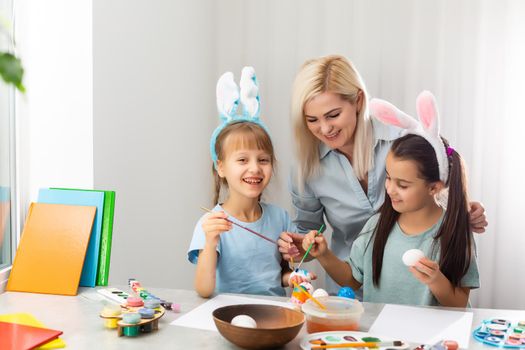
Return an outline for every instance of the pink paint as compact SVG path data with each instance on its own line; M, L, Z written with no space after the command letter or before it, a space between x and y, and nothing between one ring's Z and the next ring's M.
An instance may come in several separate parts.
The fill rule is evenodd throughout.
M172 311L178 313L181 311L181 306L180 304L172 303L171 308Z
M127 306L135 307L139 307L144 305L143 301L141 298L135 297L130 297L126 300Z

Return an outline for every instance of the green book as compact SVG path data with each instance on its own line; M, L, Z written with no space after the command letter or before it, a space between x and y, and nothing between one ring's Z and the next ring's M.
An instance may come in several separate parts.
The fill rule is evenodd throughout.
M60 188L51 188L58 190L74 190L87 191L104 192L104 205L103 210L101 234L99 256L96 283L97 286L108 286L110 262L112 239L113 223L114 219L115 191L92 190Z

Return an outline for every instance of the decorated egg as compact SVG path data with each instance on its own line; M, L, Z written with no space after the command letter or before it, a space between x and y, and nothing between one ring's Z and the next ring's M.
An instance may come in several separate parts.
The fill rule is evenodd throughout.
M296 287L294 287L291 296L291 302L298 305L302 305L307 299L308 298L305 292L304 291L308 292L307 285L306 287L304 283L309 284L308 282L304 282L302 283Z
M338 292L337 296L346 298L351 299L355 299L355 294L354 290L350 287L341 287Z
M419 260L425 256L423 252L421 250L417 249L412 249L408 250L403 254L402 259L403 263L408 266L414 266Z
M257 328L257 324L255 320L251 317L247 315L237 315L231 320L231 324L235 326L243 327L248 328Z
M315 290L312 295L315 298L328 296L329 295L327 291L321 288L319 288Z
M308 282L302 282L299 286L303 287L309 294L313 293L314 289L312 284Z
M301 277L308 282L311 282L312 278L312 276L307 270L303 269L296 269L290 274L289 281L291 281L295 276L299 276Z

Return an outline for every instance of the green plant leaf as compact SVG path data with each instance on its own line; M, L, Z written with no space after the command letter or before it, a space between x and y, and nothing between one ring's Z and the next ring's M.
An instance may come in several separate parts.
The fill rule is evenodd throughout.
M0 74L5 82L13 85L21 92L25 92L25 88L22 83L22 80L24 72L20 59L10 53L4 52L0 52Z

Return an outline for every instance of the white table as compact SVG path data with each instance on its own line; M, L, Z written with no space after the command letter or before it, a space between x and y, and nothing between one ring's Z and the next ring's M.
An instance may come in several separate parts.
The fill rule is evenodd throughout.
M67 343L66 349L205 349L239 349L224 338L217 332L207 331L170 325L171 321L208 300L200 298L194 291L172 289L146 288L152 293L163 299L181 304L182 312L179 314L169 311L159 320L159 330L151 333L142 334L137 337L118 337L116 329L105 329L103 320L99 316L103 304L96 290L91 288L80 288L78 296L64 296L26 293L6 292L0 295L0 314L27 312L32 314L49 328L60 330L65 333L60 337ZM516 310L468 309L474 313L473 322L473 329L484 319L496 317L517 320L525 319L525 312ZM363 303L365 311L360 323L360 331L367 331L383 307L383 304ZM298 336L284 348L287 349L298 349L301 339L307 333L304 326ZM471 337L469 349L495 349L475 341ZM270 298L276 300L285 300L285 298ZM127 292L126 288L118 287Z

